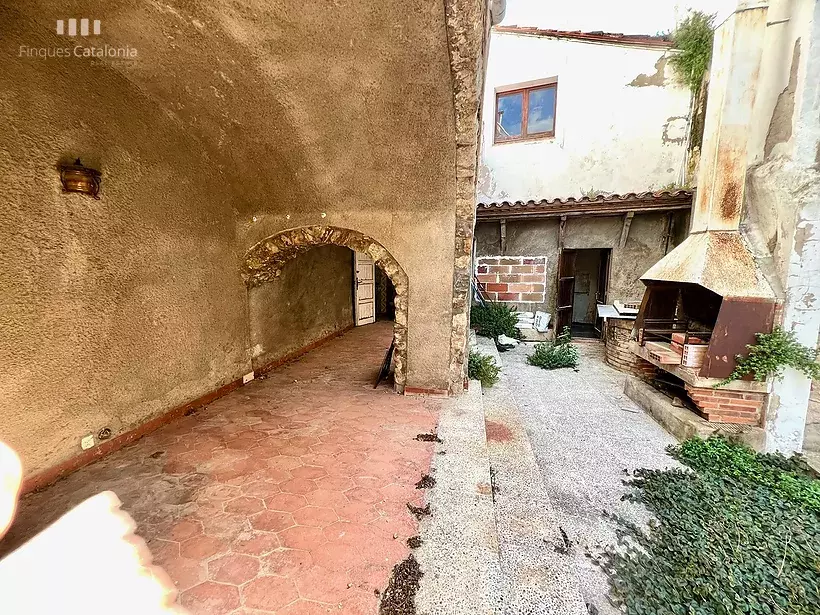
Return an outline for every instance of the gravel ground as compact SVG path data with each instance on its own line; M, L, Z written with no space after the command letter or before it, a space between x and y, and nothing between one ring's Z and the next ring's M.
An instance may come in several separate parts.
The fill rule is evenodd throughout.
M604 511L617 514L638 523L646 523L649 514L642 507L619 500L628 489L621 483L636 467L661 468L679 465L665 453L665 447L676 440L623 394L624 374L606 365L603 358L603 346L598 342L576 342L582 356L578 370L566 369L548 371L526 364L526 356L532 352L532 345L524 345L501 355L507 383L520 412L520 419L529 436L557 522L569 539L582 595L587 603L594 605L600 614L619 613L606 598L608 586L606 577L586 554L596 555L616 540L614 524L604 516Z

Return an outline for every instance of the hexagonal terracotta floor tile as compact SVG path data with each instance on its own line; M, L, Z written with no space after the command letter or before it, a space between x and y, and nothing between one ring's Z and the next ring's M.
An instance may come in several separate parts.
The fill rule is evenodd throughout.
M312 480L303 478L295 478L281 483L280 488L283 493L303 494L303 495L311 492L317 489L316 483Z
M277 615L323 615L331 613L337 614L342 612L337 605L330 605L317 602L300 599L277 611ZM365 615L366 611L362 611L356 615Z
M278 511L267 510L251 517L250 521L253 528L257 530L278 532L295 525L295 521L290 513Z
M304 495L287 493L280 493L266 499L265 503L268 509L286 512L291 512L303 507L308 504L307 500Z
M320 528L301 526L296 526L287 529L279 533L279 538L285 546L295 549L312 550L328 541Z
M231 549L236 552L257 556L264 555L280 547L281 543L277 535L273 532L259 531L252 531L240 534L231 545Z
M195 536L181 543L180 548L180 556L192 559L206 559L218 553L225 551L226 545L220 539L210 536Z
M234 586L207 581L183 592L180 597L180 603L195 615L219 615L227 613L237 608L240 603L239 589Z
M226 512L250 515L258 512L264 509L265 507L263 500L256 497L242 496L223 503L223 508Z
M234 554L229 554L217 558L208 562L208 574L210 579L216 581L236 585L240 585L256 577L260 567L260 563L258 559L246 555Z
M307 506L292 513L294 519L298 525L312 526L319 527L324 527L333 523L338 520L338 516L334 510L330 508L322 507Z
M301 598L328 603L339 603L350 596L350 585L346 571L333 571L316 566L303 572L294 579Z
M314 479L325 477L327 474L326 470L322 467L316 466L304 465L299 467L295 468L290 471L291 475L295 478Z
M313 566L313 559L311 553L307 551L298 549L279 549L262 558L262 563L265 574L287 577L292 577Z
M241 589L245 606L254 609L276 611L299 598L294 582L286 578L274 576L263 576L251 581Z

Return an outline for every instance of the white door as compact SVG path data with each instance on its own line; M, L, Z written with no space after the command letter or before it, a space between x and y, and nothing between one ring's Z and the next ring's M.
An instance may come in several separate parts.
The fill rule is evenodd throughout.
M373 260L365 254L354 252L355 280L356 284L355 291L355 320L356 326L359 326L375 322L375 265Z

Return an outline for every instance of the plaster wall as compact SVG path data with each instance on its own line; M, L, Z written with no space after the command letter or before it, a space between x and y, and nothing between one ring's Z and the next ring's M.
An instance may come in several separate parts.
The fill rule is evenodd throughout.
M0 109L5 127L0 136L3 224L0 228L0 365L0 435L21 453L29 476L79 454L80 437L109 426L116 435L232 381L252 369L248 292L239 273L245 252L258 242L283 230L317 224L353 229L373 238L392 254L409 278L407 386L443 390L451 388L452 348L466 346L464 330L456 335L455 269L471 242L455 238L460 225L471 229L476 136L469 138L477 112L486 4L480 0L403 0L345 5L223 0L167 4L144 1L125 3L34 0L0 5ZM56 164L77 157L103 172L101 200L61 194ZM71 48L75 45L136 49L133 59L37 57L20 49ZM99 38L67 41L55 32L55 19L73 16L102 20ZM457 215L459 202L470 203L469 215ZM456 146L468 152L460 157L457 193ZM452 50L460 50L460 64L451 67Z
M666 230L666 214L635 214L627 241L622 249L619 244L623 223L623 217L602 217L568 218L565 228L564 247L570 249L611 249L611 263L608 296L608 301L638 301L643 295L645 286L640 281L641 276L664 256L664 234ZM516 304L520 310L544 310L551 313L555 311L558 252L559 220L555 219L524 221L507 220L506 254L520 256L546 256L547 285L545 302L541 304ZM476 230L476 256L502 256L498 221L483 221L478 223ZM673 229L688 226L687 215L678 213L674 216ZM670 251L679 239L673 234L669 247Z
M485 102L482 113L482 145L478 185L478 201L518 200L577 197L590 191L609 193L639 192L682 183L684 175L685 144L690 103L690 91L676 83L666 50L611 45L493 32L484 91ZM557 76L556 133L554 138L523 142L494 143L496 88Z
M775 0L769 4L758 80L753 84L755 99L747 149L747 169L741 228L768 280L780 297L782 304L781 326L793 332L801 343L810 346L816 344L820 322L820 247L818 236L820 225L820 99L817 88L820 83L820 4L812 0ZM800 373L787 368L783 379L774 382L765 416L766 450L788 452L801 450L804 440L816 441L817 422L807 421L811 382Z
M250 337L254 369L258 369L291 353L307 346L353 324L353 251L337 246L324 246L311 249L285 264L278 280L252 288L248 292L249 301Z
M0 239L0 436L21 454L27 476L79 453L81 437L107 427L116 435L230 382L251 369L247 338L247 299L236 261L232 188L212 172L213 151L186 131L135 86L114 71L82 61L32 60L4 57L0 65L0 113L5 127L0 133L0 182L3 186ZM61 193L57 162L78 156L88 165L104 169L101 199ZM43 37L15 13L1 11L4 42L33 44Z

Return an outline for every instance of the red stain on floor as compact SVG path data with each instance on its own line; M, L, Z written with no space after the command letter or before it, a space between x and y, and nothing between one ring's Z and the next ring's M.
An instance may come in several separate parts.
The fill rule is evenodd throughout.
M513 433L507 426L502 423L491 421L485 421L485 427L486 437L488 441L505 442L513 439Z

